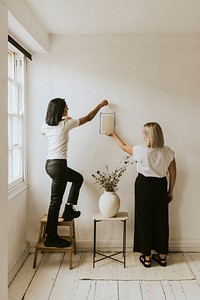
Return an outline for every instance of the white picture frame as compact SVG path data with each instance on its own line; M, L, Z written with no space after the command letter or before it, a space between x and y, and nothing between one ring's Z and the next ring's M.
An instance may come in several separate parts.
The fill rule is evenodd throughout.
M100 128L99 130L100 134L106 134L108 132L114 132L115 130L115 113L100 113Z

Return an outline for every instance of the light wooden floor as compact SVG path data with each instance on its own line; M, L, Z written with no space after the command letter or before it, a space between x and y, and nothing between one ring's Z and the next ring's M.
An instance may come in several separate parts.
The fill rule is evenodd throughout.
M86 281L78 279L78 267L82 253L73 256L73 270L68 270L68 259L67 255L59 253L47 254L44 255L38 254L37 270L32 268L33 260L33 254L29 255L23 266L9 287L9 300L95 300L138 300L145 299L160 300L164 299L171 300L173 299L178 300L200 300L200 253L185 253L184 255L187 261L196 277L196 280L180 281L92 281L88 280Z

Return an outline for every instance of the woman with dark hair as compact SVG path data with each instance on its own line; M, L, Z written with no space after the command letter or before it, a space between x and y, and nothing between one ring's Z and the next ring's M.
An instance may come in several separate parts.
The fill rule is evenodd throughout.
M133 145L127 145L116 133L108 133L107 136L112 136L121 148L130 155L131 155L137 164L138 175L135 182L135 223L134 246L134 251L142 253L140 256L140 261L146 268L151 267L151 250L154 250L158 253L152 255L153 260L163 267L167 265L166 256L168 252L168 239L169 235L168 216L168 204L173 198L173 193L176 177L176 171L175 154L169 147L164 145L164 139L162 130L159 124L155 122L149 122L144 125L143 132L144 144L132 146ZM168 185L166 176L169 174L169 183Z
M83 178L81 174L68 167L67 160L67 151L68 147L69 131L74 128L84 124L92 120L100 109L108 104L108 100L104 100L85 116L78 119L73 119L68 116L68 107L64 99L56 98L49 102L46 115L46 122L43 123L41 130L42 134L46 135L49 144L47 158L45 167L47 174L52 178L51 193L51 199L48 213L46 231L47 237L44 243L46 247L66 247L70 246L70 242L59 237L57 233L57 225L60 207L61 207L63 197L66 187L68 181L72 183L65 208L62 216L65 221L80 217L80 211L76 211L73 206L77 204L78 200L79 192L83 182Z

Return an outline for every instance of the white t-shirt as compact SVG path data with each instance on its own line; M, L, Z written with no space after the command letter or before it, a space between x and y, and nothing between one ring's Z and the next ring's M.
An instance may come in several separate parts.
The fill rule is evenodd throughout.
M69 131L74 128L79 126L79 119L71 119L67 120L61 120L57 126L50 126L48 125L44 122L42 125L41 130L42 134L46 135L48 139L48 150L47 159L67 159L68 142L69 136Z
M133 158L135 162L136 160L137 166L137 171L146 177L164 177L166 176L168 172L168 168L172 160L174 159L175 155L173 151L167 146L163 146L162 148L150 148L144 145L135 145L137 146L133 146Z

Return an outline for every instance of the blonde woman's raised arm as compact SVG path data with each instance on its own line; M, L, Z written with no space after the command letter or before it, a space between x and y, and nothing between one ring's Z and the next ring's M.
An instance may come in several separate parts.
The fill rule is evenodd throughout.
M130 155L134 154L133 153L133 147L131 145L127 145L116 133L112 132L108 132L106 135L114 138L114 139L123 151Z

